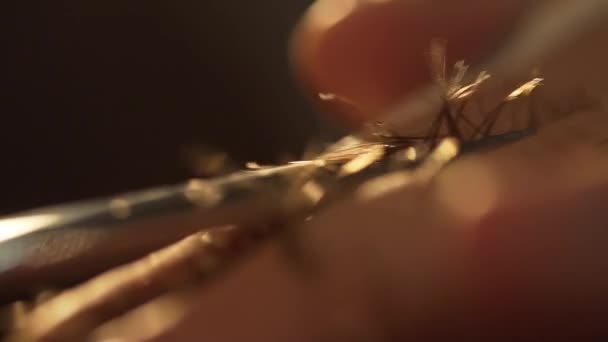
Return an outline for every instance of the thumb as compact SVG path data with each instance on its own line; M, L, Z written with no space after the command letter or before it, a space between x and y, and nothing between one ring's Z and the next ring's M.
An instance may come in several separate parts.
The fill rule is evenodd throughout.
M290 51L295 72L305 89L316 101L323 111L350 125L355 126L378 115L400 99L430 79L426 52L432 38L446 38L449 46L449 56L455 60L466 59L470 64L480 60L499 44L521 12L525 0L509 1L462 0L454 1L388 0L318 0L309 10L294 33ZM348 101L322 101L318 99L318 93L332 93Z

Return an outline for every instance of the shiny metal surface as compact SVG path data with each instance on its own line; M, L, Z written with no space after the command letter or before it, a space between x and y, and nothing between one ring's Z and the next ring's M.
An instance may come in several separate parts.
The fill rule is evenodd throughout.
M185 184L160 187L114 197L86 201L34 210L0 219L0 289L0 302L21 295L26 295L42 287L64 286L84 279L118 264L134 259L204 228L232 224L253 224L279 218L302 209L311 204L295 190L301 177L319 168L319 163L305 162L266 170L238 172L227 176L206 180L193 180Z

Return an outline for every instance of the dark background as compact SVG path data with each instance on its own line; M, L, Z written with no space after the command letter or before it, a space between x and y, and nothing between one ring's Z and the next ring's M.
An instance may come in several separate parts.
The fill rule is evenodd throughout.
M2 117L0 145L0 213L94 196L99 196L163 183L180 181L193 175L183 156L183 150L196 145L208 145L227 152L238 161L254 160L270 161L287 152L299 153L310 138L318 133L320 122L291 80L286 51L290 30L311 1L307 0L212 1L190 0L153 1L103 0L73 0L69 1L21 2L1 4L0 111Z

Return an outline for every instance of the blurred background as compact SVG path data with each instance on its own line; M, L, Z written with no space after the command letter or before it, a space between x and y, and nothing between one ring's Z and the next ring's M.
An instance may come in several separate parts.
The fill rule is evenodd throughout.
M271 162L288 153L297 157L311 137L317 137L323 124L300 93L290 74L287 53L288 38L293 27L311 0L207 1L195 0L147 1L133 0L69 0L37 2L11 1L2 5L0 37L3 48L0 57L0 111L3 120L0 138L1 164L0 213L95 196L100 196L165 183L178 182L194 175L188 157L203 151L202 145L226 152L240 163L249 160Z

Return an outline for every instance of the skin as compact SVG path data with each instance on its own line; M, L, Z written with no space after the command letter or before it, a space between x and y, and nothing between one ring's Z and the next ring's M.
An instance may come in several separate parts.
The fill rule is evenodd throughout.
M298 228L300 255L295 259L285 253L285 240L277 239L266 244L238 268L203 289L188 292L187 311L173 326L146 338L159 341L187 340L232 341L356 341L460 339L475 340L581 340L608 336L604 323L608 308L608 233L605 228L608 217L608 114L599 107L565 108L563 95L578 90L579 79L592 94L607 94L604 84L608 84L602 61L608 56L599 43L608 39L607 30L600 30L577 42L575 46L542 65L547 86L542 89L542 98L555 100L560 111L547 105L544 111L547 124L534 136L490 152L468 156L449 165L433 180L403 186L371 199L352 198L333 205L308 224ZM459 0L446 2L405 0L370 1L320 0L311 8L295 31L290 49L296 76L309 95L328 91L347 97L360 106L356 108L337 103L318 103L321 109L347 125L356 126L387 110L429 80L424 54L432 37L443 36L449 40L449 53L472 62L481 60L502 40L528 2L522 1ZM121 337L130 340L141 338L132 326L118 324L97 332L96 338ZM332 5L333 18L322 18Z

